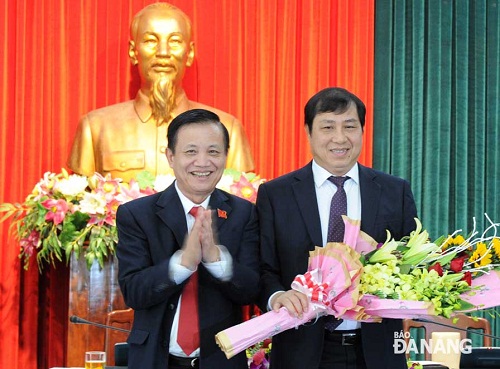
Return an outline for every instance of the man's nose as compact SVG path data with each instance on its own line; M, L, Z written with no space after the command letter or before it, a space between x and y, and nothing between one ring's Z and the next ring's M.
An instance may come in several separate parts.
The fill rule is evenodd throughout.
M332 141L337 142L345 142L347 137L344 132L343 129L335 129L332 135Z
M169 56L170 52L170 48L168 44L168 40L166 39L164 40L160 40L158 44L157 54L160 55L165 56Z
M200 153L196 156L195 161L195 165L202 166L206 166L209 164L210 160L210 156L206 154L202 153Z

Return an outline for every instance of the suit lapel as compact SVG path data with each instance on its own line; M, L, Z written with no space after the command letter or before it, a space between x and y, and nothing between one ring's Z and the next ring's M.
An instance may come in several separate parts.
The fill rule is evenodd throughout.
M380 203L381 190L380 185L376 181L376 174L373 170L358 164L359 168L361 203L362 204L361 227L363 231L369 234L373 233L376 218Z
M292 189L294 196L310 237L313 242L314 246L322 246L323 242L322 240L321 225L318 208L314 180L312 170L312 163L297 171L295 178L296 182L292 184Z
M209 207L215 211L216 223L218 231L227 220L232 210L231 206L227 202L228 198L220 189L215 189L210 198Z
M158 208L157 214L162 221L171 229L179 245L181 246L187 233L187 226L183 207L175 189L175 183L166 188L158 200L156 204Z

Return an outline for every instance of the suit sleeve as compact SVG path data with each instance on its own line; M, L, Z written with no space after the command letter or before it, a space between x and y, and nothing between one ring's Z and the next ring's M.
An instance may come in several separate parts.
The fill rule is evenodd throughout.
M228 282L221 281L212 276L214 284L220 289L226 298L236 304L242 305L254 302L258 294L259 282L259 239L257 213L254 205L248 204L250 211L246 213L242 229L239 232L229 231L225 229L220 230L225 233L219 236L233 240L223 244L231 254L233 267L232 276ZM236 234L241 234L241 239L234 238Z
M274 229L275 220L271 202L267 192L267 187L264 185L260 185L257 200L257 206L259 217L261 250L260 248L261 268L261 285L258 303L262 311L266 311L269 297L274 293L278 291L289 290L281 282L281 277L280 262L276 245L276 237Z
M179 292L182 285L177 285L174 281L169 278L168 267L170 258L164 258L153 262L153 257L150 242L146 233L139 223L136 218L137 214L132 212L126 205L122 205L118 209L116 218L118 230L119 240L117 250L117 254L119 261L119 271L118 275L120 287L127 305L135 310L144 309L166 301L174 294Z
M409 182L405 180L403 190L403 210L404 218L403 231L403 235L409 235L416 228L416 224L415 219L417 216L417 211L415 202L413 194L411 190Z

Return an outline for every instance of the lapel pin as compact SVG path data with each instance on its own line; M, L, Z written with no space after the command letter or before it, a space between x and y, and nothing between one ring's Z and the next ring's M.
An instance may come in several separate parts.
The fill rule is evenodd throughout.
M222 218L227 219L227 212L223 210L219 209L217 209L217 213L219 218Z

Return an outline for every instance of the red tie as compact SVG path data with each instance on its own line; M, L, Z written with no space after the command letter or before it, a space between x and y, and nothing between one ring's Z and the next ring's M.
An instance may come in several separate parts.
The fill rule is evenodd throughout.
M187 356L191 355L199 346L199 330L198 307L198 273L194 272L190 277L187 283L184 287L182 294L181 306L179 314L179 320L177 342ZM199 206L194 206L188 213L195 217L199 208Z

